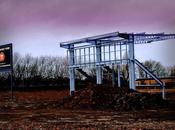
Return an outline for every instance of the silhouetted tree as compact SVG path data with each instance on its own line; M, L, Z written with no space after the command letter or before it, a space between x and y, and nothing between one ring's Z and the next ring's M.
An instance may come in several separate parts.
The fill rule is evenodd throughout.
M159 62L152 60L148 60L143 63L144 65L145 66L146 66L148 70L149 70L154 74L159 77L163 77L167 76L167 72L165 67ZM144 78L148 76L142 69L138 67L137 69L138 69L139 76L140 78Z

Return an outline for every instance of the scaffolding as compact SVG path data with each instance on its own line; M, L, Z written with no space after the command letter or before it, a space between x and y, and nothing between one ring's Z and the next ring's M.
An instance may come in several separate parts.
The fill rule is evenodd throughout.
M112 73L113 84L115 84L115 78L114 65L117 65L118 71L118 86L121 86L120 77L121 73L121 65L124 64L128 64L129 70L129 86L130 88L135 90L136 89L135 80L136 79L135 74L135 64L136 64L153 78L157 81L162 88L162 97L165 98L164 89L164 83L157 77L153 74L141 63L136 59L135 60L134 46L137 44L148 44L153 42L171 39L175 39L175 34L169 34L159 33L155 34L137 33L128 33L112 32L114 33L109 33L101 35L93 36L71 41L63 42L60 43L60 47L66 48L67 50L67 54L69 63L69 67L70 89L70 94L73 95L75 90L75 70L81 70L81 73L83 68L91 67L95 67L96 69L96 84L102 84L103 78L103 73L102 69L104 68L108 68L108 70L112 67L111 71Z

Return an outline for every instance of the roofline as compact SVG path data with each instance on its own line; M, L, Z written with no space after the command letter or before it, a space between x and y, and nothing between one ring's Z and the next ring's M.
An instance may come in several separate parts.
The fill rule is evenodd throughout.
M136 43L150 43L155 41L171 39L175 39L175 34L163 34L165 33L146 34L145 32L141 33L127 33L111 32L113 33L108 33L100 35L99 35L88 37L83 38L75 40L68 41L64 42L60 42L60 47L62 47L68 49L73 48L74 46L74 45L82 43L90 43L90 45L94 45L98 43L98 41L107 39L108 38L121 38L121 40L127 40L131 39L129 37L133 35L135 38L136 36ZM161 36L163 36L167 39L161 39ZM141 36L142 38L142 36L147 39L140 39ZM154 39L157 38L156 40ZM114 40L115 42L115 39Z

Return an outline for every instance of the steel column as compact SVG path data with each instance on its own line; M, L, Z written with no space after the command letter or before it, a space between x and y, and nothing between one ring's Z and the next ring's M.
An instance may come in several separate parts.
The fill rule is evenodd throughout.
M121 87L121 80L120 75L121 77L121 73L122 59L122 47L120 42L120 50L119 48L120 54L120 64L119 62L117 69L118 67L118 87Z
M102 46L98 45L96 47L96 63L97 61L96 70L96 83L98 84L102 84L102 70L101 65L98 64L101 62L101 47Z
M119 63L117 68L118 72L118 87L122 87L121 86L120 73L120 65Z
M74 95L75 87L75 71L74 67L72 67L74 64L74 49L69 49L69 71L70 85L70 95L73 96Z
M130 34L129 39L129 44L128 42L129 46L129 85L130 89L136 90L134 89L136 89L135 82L135 63L134 59L135 61L134 50L134 35Z
M116 77L115 72L115 68L113 67L115 67L113 63L112 65L112 85L115 86L116 79L115 81Z
M162 92L162 98L165 99L166 99L165 92L165 83L163 81Z

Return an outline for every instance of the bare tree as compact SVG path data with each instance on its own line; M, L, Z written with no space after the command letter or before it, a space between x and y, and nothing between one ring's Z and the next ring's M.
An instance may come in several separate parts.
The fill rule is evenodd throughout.
M157 76L160 77L165 77L167 75L166 68L159 62L152 60L148 60L143 63L147 68L148 69ZM139 77L144 78L148 76L142 69L138 68Z
M175 76L175 65L167 68L168 74L170 76Z

